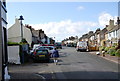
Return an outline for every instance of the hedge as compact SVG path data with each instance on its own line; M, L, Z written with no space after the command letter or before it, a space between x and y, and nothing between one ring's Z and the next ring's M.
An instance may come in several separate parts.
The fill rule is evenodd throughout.
M101 51L105 50L105 47L104 46L100 46L99 49Z
M109 47L105 47L104 51L105 49L105 53L106 52L111 48Z
M111 55L111 56L115 56L115 53L116 51L114 47L111 47L108 51L107 53Z
M116 56L120 57L120 49L119 49L115 52L115 56Z
M7 42L8 46L19 45L19 43L17 42L11 42L9 41Z

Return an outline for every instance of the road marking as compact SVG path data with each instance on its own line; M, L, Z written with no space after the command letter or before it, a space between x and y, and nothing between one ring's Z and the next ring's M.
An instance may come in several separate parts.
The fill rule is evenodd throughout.
M37 73L41 74L39 73L45 73L47 71L41 71Z
M46 81L46 78L41 75L37 73L35 75L39 76L44 80L42 81Z
M52 72L52 79L56 79L55 74L52 70L51 74Z

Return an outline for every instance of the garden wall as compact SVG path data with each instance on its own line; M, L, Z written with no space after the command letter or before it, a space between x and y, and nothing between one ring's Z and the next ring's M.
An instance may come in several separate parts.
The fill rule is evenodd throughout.
M17 46L8 46L8 61L9 63L22 64L20 62L19 49L19 45Z

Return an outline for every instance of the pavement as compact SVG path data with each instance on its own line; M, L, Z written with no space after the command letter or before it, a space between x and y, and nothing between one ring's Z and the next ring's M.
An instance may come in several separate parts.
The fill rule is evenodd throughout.
M38 70L43 71L39 69L46 66L47 66L47 63L42 64L38 63L28 63L19 65L9 64L8 67L9 71L10 79L9 81L19 81L17 80L22 81L45 81L46 77L45 79L44 75L47 75L45 76L49 78L51 75L49 74L45 74L43 75L38 72L40 71Z
M96 53L99 51L94 51L92 52L88 52L91 54L96 55L107 60L111 61L115 63L120 64L120 57L114 56L110 56L109 54L105 54L105 56L101 55L103 54L97 55Z

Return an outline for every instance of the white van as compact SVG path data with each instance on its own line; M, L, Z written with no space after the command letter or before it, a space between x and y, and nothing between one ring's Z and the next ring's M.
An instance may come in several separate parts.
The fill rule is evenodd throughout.
M79 41L77 44L77 48L76 46L77 51L88 51L88 45L86 41Z

